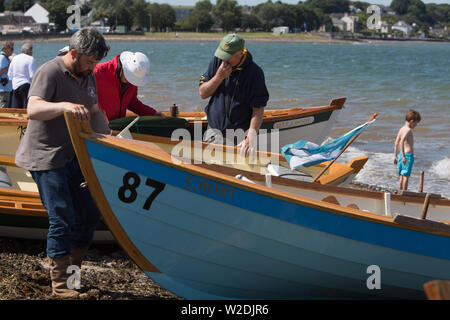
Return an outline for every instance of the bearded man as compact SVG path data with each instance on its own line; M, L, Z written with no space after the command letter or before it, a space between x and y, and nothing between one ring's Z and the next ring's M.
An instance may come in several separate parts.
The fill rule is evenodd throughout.
M47 255L50 261L50 271L53 295L68 298L78 297L79 292L67 287L67 268L71 265L81 266L81 262L92 240L100 215L88 189L80 186L84 181L70 138L64 117L65 112L71 113L80 121L90 121L94 131L101 133L110 133L106 118L97 106L96 82L93 71L97 63L106 56L109 50L101 33L93 28L82 28L72 36L69 43L69 50L65 55L59 56L41 66L34 75L28 95L29 99L27 111L29 120L26 132L20 143L15 159L17 165L25 169L29 170L38 187L40 197L49 215L49 229L47 239Z

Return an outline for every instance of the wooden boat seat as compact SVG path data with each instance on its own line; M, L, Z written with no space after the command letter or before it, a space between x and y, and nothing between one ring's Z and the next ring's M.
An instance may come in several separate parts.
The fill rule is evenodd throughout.
M338 205L340 205L339 201L337 200L335 196L331 195L328 196L322 199L322 201Z
M403 190L398 193L398 194L402 196L407 196L414 197L425 198L427 194L427 193L412 192L412 191ZM439 194L429 193L431 198L434 198L439 199L443 197Z
M450 300L450 281L442 280L433 280L435 281L430 281L424 284L424 289L427 296L428 300Z
M339 205L341 205L340 204L336 197L332 195L330 195L326 197L321 200L323 201L334 204ZM359 210L359 207L355 204L350 204L346 206L349 208L351 208Z
M4 165L12 167L18 167L15 163L15 158L13 157L5 156L1 156L0 154L0 165Z
M393 222L401 225L424 229L426 230L438 232L450 235L450 224L448 223L437 221L417 218L399 214L394 214Z

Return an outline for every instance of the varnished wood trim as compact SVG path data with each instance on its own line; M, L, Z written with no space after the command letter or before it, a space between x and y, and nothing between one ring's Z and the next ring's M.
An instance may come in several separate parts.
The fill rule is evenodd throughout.
M201 124L202 128L208 126L208 121L206 120L202 120L198 119L194 120L189 119L186 123L185 126L187 128L194 128L195 126L196 125Z
M450 300L450 281L446 280L434 280L428 282L424 284L424 289L428 300Z
M329 195L327 196L320 201L322 201L330 203L337 205L341 205L340 204L336 198L336 197L332 195Z
M350 160L349 165L351 167L352 167L355 173L356 174L360 172L368 160L368 157L366 156L361 156Z
M2 113L15 114L13 113L22 114L27 114L27 109L15 108L0 108L0 114Z
M0 201L20 201L22 202L39 204L41 203L41 201L39 197L37 198L30 197L30 198L22 196L10 196L0 195Z
M13 157L0 155L0 165L3 165L13 167L18 167L15 163L15 158Z
M450 236L450 226L448 223L435 221L407 216L398 214L393 215L393 222L401 225L410 226L424 230L428 230L435 231L446 234Z
M341 97L339 98L335 98L330 101L330 106L335 106L339 108L342 108L343 107L345 102L346 102L346 97Z
M404 196L415 197L424 199L422 198L424 198L428 195L427 194L432 198L441 198L441 196L440 194L428 193L422 193L410 191L404 190L403 190L399 192L399 195Z
M1 118L0 116L0 125L3 126L23 126L28 124L28 120L23 118Z
M263 123L272 122L291 120L296 119L308 117L327 112L341 109L343 107L335 106L326 106L322 107L315 107L304 109L302 108L288 109L268 110L264 112ZM196 122L202 121L203 125L207 124L207 120L201 120L204 116L198 119L189 119L189 117L185 117L188 121L188 126L193 126L195 121ZM184 117L181 114L180 117Z
M0 214L6 214L18 216L25 216L44 217L48 217L47 213L41 202L33 202L23 201L16 199L0 199Z
M331 111L342 109L345 98L337 98L340 102L332 105L319 107L282 109L266 110L264 112L263 123L289 120L307 117ZM196 122L201 122L202 126L206 127L208 124L207 120L201 120L207 115L203 112L181 112L179 115L180 118L187 118L186 128L192 128ZM27 119L14 117L14 119L2 118L0 113L0 125L13 125L18 124L23 125L27 125ZM26 110L22 109L7 109L11 111L0 111L5 114L9 113L12 118L14 113L19 113L26 114ZM127 112L126 116L136 116L136 114L131 112ZM169 111L163 111L162 113L169 117Z
M47 213L41 201L38 193L4 188L0 188L0 214L6 214L22 216L32 216L47 217Z
M314 115L331 111L338 110L342 109L346 98L336 98L338 99L333 99L329 106L324 106L312 107L304 108L300 107L294 108L264 110L263 122L269 122L282 121L306 117ZM206 116L206 112L180 112L178 116L180 118L184 118L188 121L187 126L189 127L193 126L194 122L202 122L203 125L207 125L207 120L201 120ZM169 116L171 112L167 111L161 111L165 116ZM136 116L136 114L131 112L127 112L126 116Z
M273 122L290 120L312 116L324 113L341 109L337 106L325 106L323 107L314 107L301 110L292 110L285 113L281 113L277 115L270 115L272 116L266 115L263 119L263 123L269 122Z
M154 266L151 263L139 250L130 239L116 218L104 194L91 163L84 140L79 135L82 129L80 123L71 114L65 113L65 117L71 139L81 168L84 176L88 184L89 189L108 227L118 242L131 258L142 270L160 273L160 271ZM96 135L97 137L101 137L100 135Z
M36 192L25 191L13 189L5 188L0 188L0 197L16 197L25 198L36 199L40 199L39 194Z

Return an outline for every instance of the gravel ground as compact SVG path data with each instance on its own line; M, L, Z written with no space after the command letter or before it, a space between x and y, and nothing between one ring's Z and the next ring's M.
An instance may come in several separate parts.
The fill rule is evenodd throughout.
M89 250L81 271L81 287L80 292L86 293L83 299L96 300L174 300L181 299L160 287L149 278L131 261L123 250L117 244L105 245L99 245L93 244ZM55 299L51 294L51 283L45 249L46 241L32 240L23 240L4 238L0 238L0 300L46 300Z

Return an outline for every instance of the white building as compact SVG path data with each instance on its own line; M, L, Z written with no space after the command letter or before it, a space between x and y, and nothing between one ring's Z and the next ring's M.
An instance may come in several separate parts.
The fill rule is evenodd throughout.
M281 27L277 27L273 28L273 33L276 34L285 34L289 33L289 27L283 26L279 26Z
M349 16L346 12L345 15L341 20L342 21L345 23L344 27L344 31L350 32L352 33L359 32L358 27L359 17L355 16Z
M23 29L26 27L26 30L29 31L30 30L37 31L37 26L35 21L32 17L28 16L24 16L22 12L5 11L5 12L0 14L0 18L1 34L21 34Z
M23 14L26 16L30 16L33 17L37 24L49 24L49 20L48 16L49 12L41 5L37 2Z
M392 26L392 30L397 30L403 33L407 36L409 37L411 33L412 29L412 27L404 22L405 21L400 21L396 23L396 24Z
M375 27L376 31L382 33L386 34L390 34L392 30L392 25L384 21L381 21L381 19Z
M340 19L334 18L332 18L332 22L333 26L337 28L341 31L344 31L346 26L345 22Z

